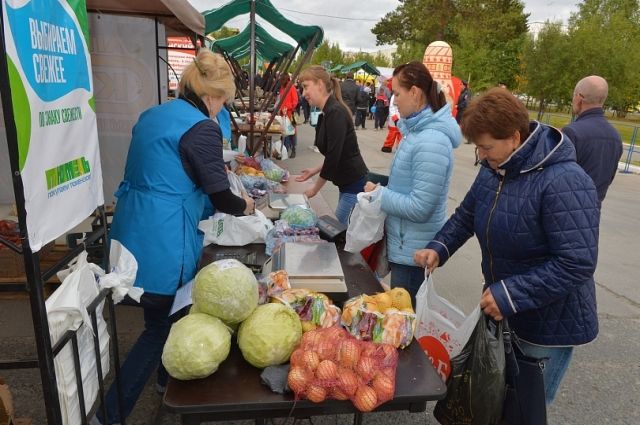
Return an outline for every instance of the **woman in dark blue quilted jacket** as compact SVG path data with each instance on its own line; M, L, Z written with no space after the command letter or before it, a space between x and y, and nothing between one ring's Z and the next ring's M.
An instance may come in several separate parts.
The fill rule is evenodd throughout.
M547 404L551 403L569 364L574 346L591 342L598 333L594 277L597 259L599 219L598 198L593 182L577 163L574 147L557 129L530 120L523 104L505 89L494 88L472 102L465 111L461 127L466 138L475 144L482 166L472 186L459 207L426 248L415 253L416 263L431 270L442 265L472 236L477 236L482 252L482 268L485 284L480 302L483 312L496 320L508 317L510 326L520 339L525 353L533 357L547 358L544 371Z

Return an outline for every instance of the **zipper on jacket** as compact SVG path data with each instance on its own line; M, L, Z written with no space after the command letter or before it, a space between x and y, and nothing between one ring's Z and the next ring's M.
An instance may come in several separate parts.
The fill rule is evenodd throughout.
M404 236L404 221L401 217L400 219L400 250L403 250Z
M496 281L493 270L493 259L490 242L490 225L494 212L496 208L498 199L504 182L504 177L498 176L499 180L499 184L496 193L493 205L490 212L487 223L486 234L486 243L487 249L489 256L489 264L492 280L491 284Z

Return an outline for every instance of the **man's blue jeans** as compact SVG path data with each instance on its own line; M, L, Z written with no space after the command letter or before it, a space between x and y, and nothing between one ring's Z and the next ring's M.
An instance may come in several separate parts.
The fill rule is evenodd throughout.
M143 307L145 327L138 339L131 349L121 367L120 376L122 388L123 410L125 417L129 416L148 380L152 373L158 368L158 384L165 386L169 377L160 362L161 356L172 322L168 316L175 296L169 296L145 293L141 298L140 306ZM102 408L98 412L98 418L103 425L119 423L120 419L117 396L116 382L114 381L109 390L106 398L108 422L102 416Z
M543 361L544 365L543 375L544 379L546 406L551 405L554 399L561 382L567 370L571 360L573 352L573 346L568 346L564 347L546 346L535 345L519 339L519 345L524 354L528 356L541 359L544 358L549 358Z

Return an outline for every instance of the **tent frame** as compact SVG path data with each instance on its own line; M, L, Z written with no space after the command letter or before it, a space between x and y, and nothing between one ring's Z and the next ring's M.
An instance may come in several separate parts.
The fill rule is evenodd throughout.
M320 29L315 32L310 42L303 39L297 40L297 45L286 60L282 61L283 67L278 66L277 70L287 71L303 44L307 44L307 48L303 57L293 74L281 97L274 107L274 110L269 120L262 130L255 130L255 76L257 71L256 64L256 57L257 53L256 44L256 0L248 0L250 5L249 14L250 38L250 44L249 99L249 129L248 148L252 156L260 149L259 141L262 141L263 155L266 158L271 156L268 148L267 133L275 118L275 116L280 109L282 103L291 89L301 70L303 65L310 59L311 55L321 40L323 35ZM276 73L274 72L273 84L269 88L269 93L257 111L261 112L265 110L275 95L275 89L278 81L275 77ZM256 134L258 134L258 143L256 143ZM222 6L223 8L232 3Z

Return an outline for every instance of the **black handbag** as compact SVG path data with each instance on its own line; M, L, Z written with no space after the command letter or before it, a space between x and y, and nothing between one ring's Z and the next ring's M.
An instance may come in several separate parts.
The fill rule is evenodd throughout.
M521 349L516 334L509 329L506 318L503 322L503 339L505 350L505 380L506 386L505 401L503 407L503 423L509 425L547 425L547 418L543 372L545 358L537 359L525 355Z

